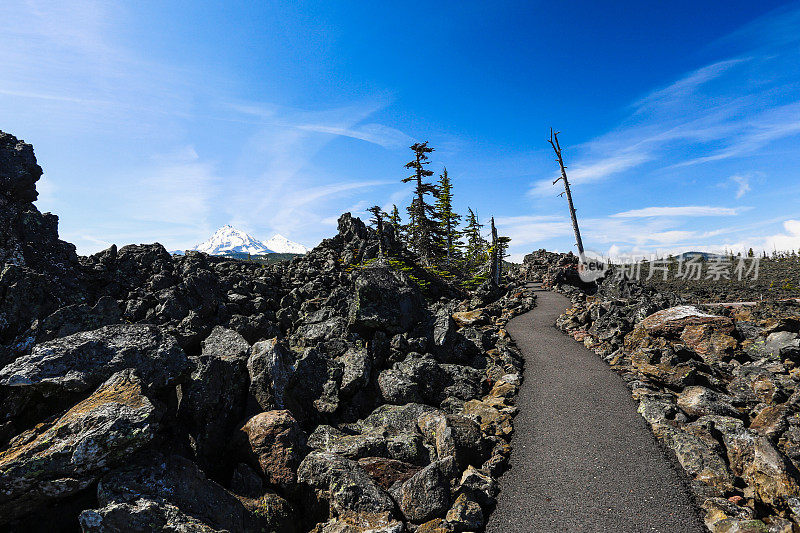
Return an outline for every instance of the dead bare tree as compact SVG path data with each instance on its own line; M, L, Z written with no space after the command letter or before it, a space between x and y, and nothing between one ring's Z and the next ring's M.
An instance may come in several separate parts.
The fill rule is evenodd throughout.
M501 259L499 256L498 239L497 231L494 222L494 218L491 216L491 237L492 239L490 263L491 261L490 272L490 276L491 282L495 285L499 285L500 281L500 271L501 267L500 263Z
M584 259L584 250L572 197L565 166L563 162L562 151L557 136L561 132L554 132L551 127L549 141L557 157L556 161L559 163L561 176L552 183L556 184L559 180L563 180L565 189L559 196L566 194L573 228L576 240L576 245L582 262Z

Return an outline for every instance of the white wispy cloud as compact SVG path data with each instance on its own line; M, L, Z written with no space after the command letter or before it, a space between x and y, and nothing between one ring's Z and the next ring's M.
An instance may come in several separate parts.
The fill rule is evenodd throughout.
M612 175L635 167L652 159L652 155L647 151L642 149L641 151L633 150L624 151L598 160L579 162L568 170L569 182L574 185L579 185L599 181ZM553 179L548 178L536 182L528 193L533 196L541 196L555 193Z
M671 207L650 207L630 210L610 215L615 218L632 218L655 217L681 217L734 216L741 212L743 208L737 208L706 206L673 206Z
M763 249L769 251L773 250L784 251L794 250L795 251L800 251L800 220L790 219L783 222L784 232L767 236L764 240Z
M354 138L382 146L386 148L397 148L409 146L415 141L412 138L401 131L384 125L372 123L368 123L349 128L332 125L320 124L303 124L296 126L300 129L317 132Z
M737 33L739 41L751 44L749 53L715 62L697 69L669 84L648 94L632 103L630 115L607 133L579 146L567 146L570 180L577 185L598 182L620 175L648 164L648 169L674 169L758 154L779 140L800 134L800 97L797 93L792 65L800 62L798 46L785 46L779 50L775 49L776 40L769 40L773 50L766 46L763 38L756 38L756 31L751 28L746 31ZM764 28L773 27L781 36L781 45L800 43L800 33L780 30L792 27L786 22L800 20L800 8L781 11L753 25L768 33ZM553 191L551 179L536 180L529 192L535 196L549 194Z
M371 189L397 185L397 180L375 179L348 180L343 182L340 176L331 175L327 169L319 168L314 164L317 154L330 143L341 137L363 140L385 148L398 148L409 144L410 137L395 129L367 122L368 118L387 104L383 99L318 111L309 111L267 104L237 102L229 105L232 110L255 119L256 131L247 143L250 164L259 168L259 174L238 184L234 192L235 220L244 225L249 221L257 220L260 227L292 236L313 230L320 224L331 225L343 210L342 202ZM382 191L371 205L386 197ZM259 191L258 195L253 195L252 191Z
M201 160L192 147L186 147L174 153L162 155L153 158L153 167L137 169L135 176L131 176L129 196L132 200L121 204L122 208L128 210L127 215L136 220L174 224L196 229L209 227L208 221L218 190L221 179L213 164Z
M127 239L168 241L173 248L189 247L220 223L233 223L258 234L282 233L291 239L313 245L320 238L319 224L376 191L374 204L385 200L387 180L356 169L344 178L319 164L318 157L330 144L363 141L372 150L396 150L413 144L410 136L396 128L380 123L374 116L391 102L383 93L356 99L345 105L309 109L240 99L236 91L240 81L147 57L121 39L130 15L126 7L98 0L68 4L49 0L0 3L0 106L4 111L4 127L28 137L33 137L14 124L47 124L45 134L66 140L109 139L108 152L120 151L119 168L103 168L87 196L108 201L95 210L108 213L102 228L85 229L99 220L79 211L77 197L66 200L51 193L56 190L73 191L95 177L59 174L43 159L46 175L39 207L60 212L63 235L74 235L81 253L91 253L111 239L123 244ZM219 144L227 143L232 132L240 141L218 148L207 143L213 135L195 133L220 125ZM28 138L41 150L45 145L35 138ZM106 232L106 237L87 237Z
M749 58L736 58L717 62L701 68L693 72L665 87L654 91L632 104L637 113L651 113L655 110L663 111L672 110L680 101L694 97L697 90L705 84L717 78L733 67L747 60Z
M742 156L756 152L772 142L800 133L800 101L789 104L772 108L747 119L732 121L731 125L732 135L726 136L727 146L708 155L691 159L675 166L688 166Z
M732 177L729 179L737 185L736 196L737 200L741 198L752 189L749 182L750 180L749 176L737 175Z

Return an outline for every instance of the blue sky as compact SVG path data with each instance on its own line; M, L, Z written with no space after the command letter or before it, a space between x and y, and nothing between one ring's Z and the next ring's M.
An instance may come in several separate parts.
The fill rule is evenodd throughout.
M501 233L511 236L514 258L539 247L567 251L573 243L564 200L551 183L558 171L546 140L550 125L562 131L561 139L587 248L605 254L668 252L690 249L800 249L800 3L732 1L718 2L404 2L80 2L66 8L63 2L10 0L0 4L0 128L33 143L44 171L38 207L59 214L61 235L87 254L117 244L159 241L170 249L189 248L227 222L265 239L277 232L311 247L334 232L337 215L348 210L360 215L372 204L406 206L410 200L410 185L401 184L411 143L427 139L434 148L432 169L439 172L445 164L454 183L456 208L473 207L483 219L495 216Z

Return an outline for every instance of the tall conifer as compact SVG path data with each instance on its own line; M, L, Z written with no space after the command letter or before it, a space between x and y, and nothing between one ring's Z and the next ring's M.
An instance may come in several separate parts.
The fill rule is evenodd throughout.
M452 206L452 183L445 168L439 178L438 185L437 199L435 205L436 213L440 227L440 238L441 242L439 247L443 250L446 262L449 267L452 261L460 256L460 250L463 244L460 240L461 233L457 229L462 217L454 212Z
M414 199L408 209L410 220L408 227L408 241L411 247L419 256L423 264L430 265L435 254L436 242L436 237L439 232L439 227L433 218L436 212L434 207L426 202L426 195L436 196L437 188L424 180L434 174L424 166L430 163L428 154L435 150L427 146L427 141L423 143L416 143L410 147L414 153L414 159L404 166L408 169L413 169L414 174L402 180L405 183L415 181Z

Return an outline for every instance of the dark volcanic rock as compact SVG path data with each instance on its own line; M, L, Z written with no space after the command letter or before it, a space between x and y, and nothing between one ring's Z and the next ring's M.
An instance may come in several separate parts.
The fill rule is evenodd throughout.
M161 413L142 390L142 385L132 370L125 370L114 375L103 384L89 397L52 422L43 424L16 437L0 455L0 517L15 517L32 512L48 502L71 495L90 486L106 471L125 462L131 454L144 446L153 439Z
M392 515L395 507L394 502L387 492L377 485L369 475L358 463L333 454L322 452L312 452L303 460L297 472L298 481L307 491L308 505L306 509L320 516L325 514L324 510L328 507L331 517L342 516L352 513L363 513Z
M238 445L244 456L254 467L258 467L269 483L284 488L294 485L296 478L295 473L302 457L304 440L300 427L288 411L284 410L277 410L261 413L252 418L240 429L240 433L237 437Z
M339 219L339 233L292 262L271 265L192 252L173 257L160 243L112 247L88 257L78 257L73 246L58 239L57 217L37 211L35 183L42 176L30 146L0 131L0 530L26 530L59 523L89 531L247 531L341 533L403 533L482 527L486 498L480 496L508 462L514 397L521 381L522 360L502 327L513 316L531 308L535 297L516 282L466 293L457 280L420 265L389 223L381 234L347 213ZM785 422L791 414L758 406L734 396L737 409L759 411L758 430L784 449L794 450L798 424ZM783 370L769 368L782 397L795 389ZM486 468L459 485L461 470ZM405 523L397 502L413 523Z
M158 389L174 384L185 375L189 367L186 355L173 338L164 334L156 327L144 325L111 325L89 332L81 332L63 338L37 345L28 356L23 356L0 371L0 385L15 387L29 387L47 394L58 391L77 392L89 390L116 372L128 368L136 369L137 374L146 386Z
M205 477L201 471L190 461L178 456L164 457L154 456L143 462L105 476L98 487L98 502L102 508L84 511L79 518L84 531L103 532L144 532L157 530L176 531L261 531L276 525L270 523L272 516L263 516L248 509L239 499L219 485Z
M36 319L44 318L59 307L83 302L84 291L78 282L80 278L79 265L74 246L58 239L57 217L49 213L42 214L32 203L37 197L35 184L42 175L42 169L38 166L31 146L9 134L0 131L0 265L0 326L0 340L8 342L29 328ZM24 343L26 339L17 339Z
M453 458L447 458L433 463L418 472L406 481L398 490L398 503L406 519L415 523L422 523L444 514L450 507L452 500L450 482L450 474L454 468Z
M43 173L42 168L38 165L31 146L9 134L0 132L0 189L5 196L21 202L34 202L38 196L35 185Z
M200 356L190 358L193 370L188 380L181 386L182 394L178 417L191 437L191 444L198 462L208 473L220 475L230 461L225 455L230 436L245 414L248 386L247 356L249 346L242 336L235 332L218 326L203 343L203 352Z
M358 464L374 479L377 484L387 490L393 486L397 482L404 482L420 470L419 466L392 459L377 457L364 457L358 460Z
M295 356L275 338L259 342L253 345L247 364L248 371L250 376L250 395L261 410L266 410L285 407L285 390L291 376L294 372Z
M350 324L354 329L364 331L381 330L391 334L407 332L414 322L422 318L423 303L420 293L410 281L402 278L402 274L385 267L377 266L360 270L355 279L355 296L350 311Z

